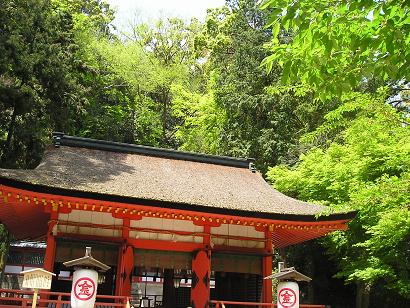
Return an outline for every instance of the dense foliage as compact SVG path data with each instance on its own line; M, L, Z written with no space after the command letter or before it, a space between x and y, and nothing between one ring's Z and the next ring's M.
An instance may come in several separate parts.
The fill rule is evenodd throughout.
M299 95L290 91L283 93L273 93L271 86L279 80L282 70L276 65L269 76L259 64L269 53L263 46L272 39L271 32L265 28L268 18L268 12L262 12L254 0L242 0L238 1L227 1L226 6L209 11L203 31L196 38L196 48L200 54L205 54L207 59L204 69L209 76L207 106L209 114L197 117L188 123L196 129L184 128L184 138L182 147L189 149L209 149L208 144L212 144L217 154L255 158L257 167L264 173L268 166L293 159L294 153L290 150L298 147L298 138L305 132L309 132L322 122L322 114L331 109L331 105L321 105L314 101L310 95ZM204 132L213 132L211 136L203 136ZM197 144L204 139L205 143Z
M410 201L409 62L409 9L404 0L374 1L311 1L266 0L261 8L255 0L227 0L225 6L209 11L204 23L172 18L134 25L129 34L115 35L110 24L115 12L102 0L15 0L0 4L0 168L31 168L37 165L54 130L80 136L223 155L255 157L258 168L278 190L297 198L328 205L330 210L356 210L358 214L346 232L336 232L323 241L290 248L284 255L319 281L338 286L327 289L317 282L309 286L307 300L311 302L332 301L333 307L350 307L356 294L356 307L406 307L410 299L410 222L409 207ZM1 243L0 254L6 250L9 235L0 224ZM344 289L342 281L350 285Z
M404 0L371 1L334 1L322 0L318 1L302 0L295 1L285 0L265 0L263 7L271 9L269 24L273 27L273 38L270 44L271 55L264 60L269 71L275 63L279 63L283 68L282 81L300 87L306 87L315 91L322 100L357 88L363 82L369 82L374 79L380 80L386 83L409 79L410 51L406 47L410 42L410 19L408 2Z
M353 209L358 211L357 218L353 220L347 232L336 232L326 239L329 251L339 262L341 270L337 275L346 277L347 281L363 283L368 289L375 284L380 284L404 297L409 297L410 291L409 263L410 253L410 132L408 127L402 125L402 115L386 104L382 98L378 100L363 94L353 94L344 98L343 105L326 115L326 121L310 138L317 138L337 128L343 127L335 140L330 141L326 148L313 148L301 157L297 165L292 168L280 166L269 169L268 178L278 190L282 191L299 199L327 204L332 208ZM350 118L352 110L356 113L353 119Z
M410 39L409 34L410 21L405 1L296 1L266 0L262 6L271 11L269 24L272 28L273 36L268 47L272 53L262 61L268 72L278 63L283 69L280 82L272 86L279 92L294 91L311 94L319 101L335 104L335 108L324 116L324 123L313 132L304 135L300 140L306 150L295 165L277 166L269 170L268 177L277 189L297 198L325 204L331 209L358 210L357 217L351 222L348 232L337 232L326 238L325 244L331 257L338 263L339 271L336 275L356 284L356 307L405 306L409 299L410 222L409 217L409 155L410 133L408 126L409 111L408 90L409 54L406 45Z
M51 132L51 126L58 130L64 130L75 118L76 109L83 105L82 93L84 89L78 82L76 74L76 46L73 39L73 20L61 11L55 10L49 1L16 1L3 3L0 8L0 109L2 110L0 123L1 149L0 153L2 162L11 165L31 165L38 156L46 137Z

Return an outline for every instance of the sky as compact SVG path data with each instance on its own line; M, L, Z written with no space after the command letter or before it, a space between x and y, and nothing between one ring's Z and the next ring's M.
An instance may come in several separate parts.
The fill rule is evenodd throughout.
M139 22L145 22L162 17L178 17L187 20L195 17L202 21L205 21L206 11L209 8L218 7L223 5L225 1L223 0L106 0L116 11L116 17L113 23L119 31L125 31L129 28L131 24L135 24Z

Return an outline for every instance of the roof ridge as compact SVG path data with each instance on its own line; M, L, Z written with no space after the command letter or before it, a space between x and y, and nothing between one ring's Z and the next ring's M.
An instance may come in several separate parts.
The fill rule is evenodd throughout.
M234 167L243 168L248 168L253 172L255 171L253 158L238 158L190 152L147 146L110 141L88 138L67 135L62 132L53 132L53 142L55 147L63 146L78 147L100 150L124 153L128 153L172 159L190 161Z

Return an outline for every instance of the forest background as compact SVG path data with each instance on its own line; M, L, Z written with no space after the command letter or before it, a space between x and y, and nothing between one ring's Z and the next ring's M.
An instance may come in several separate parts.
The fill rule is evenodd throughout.
M330 210L354 210L359 212L346 232L335 232L324 239L313 241L278 252L277 259L286 258L287 262L313 278L313 283L303 288L305 302L330 304L334 307L410 307L410 163L409 102L410 18L408 2L404 0L318 1L268 0L261 4L253 0L227 0L225 6L208 11L205 22L172 18L133 25L129 33L115 34L110 24L116 14L103 0L2 0L0 7L0 168L33 168L38 164L54 130L72 135L221 155L256 158L256 166L275 188L295 198L327 205ZM2 252L11 238L0 224Z

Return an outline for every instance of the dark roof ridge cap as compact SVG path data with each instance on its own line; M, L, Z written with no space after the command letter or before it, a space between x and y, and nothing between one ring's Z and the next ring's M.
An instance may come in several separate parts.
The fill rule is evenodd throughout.
M172 159L183 160L234 167L243 168L248 168L253 172L255 171L253 166L254 160L253 158L237 158L225 156L221 156L199 153L180 151L171 149L159 148L149 146L130 144L118 142L87 138L67 135L61 132L53 132L53 142L55 147L63 146L78 147L107 151L137 154Z

